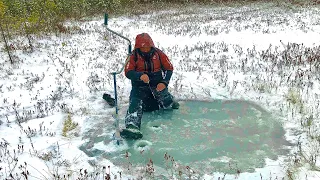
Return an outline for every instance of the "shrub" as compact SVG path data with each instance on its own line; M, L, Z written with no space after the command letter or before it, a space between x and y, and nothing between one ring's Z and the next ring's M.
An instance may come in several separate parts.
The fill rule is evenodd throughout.
M289 90L286 96L285 96L287 101L295 105L300 105L302 102L300 93L295 90L291 88L290 90L289 88Z
M62 136L67 137L67 133L72 130L76 128L78 125L78 124L72 121L71 116L69 113L66 120L65 120L63 125Z

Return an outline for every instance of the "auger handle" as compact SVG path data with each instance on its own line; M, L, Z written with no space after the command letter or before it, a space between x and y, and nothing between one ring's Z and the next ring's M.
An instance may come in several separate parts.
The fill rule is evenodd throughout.
M107 30L114 34L115 34L120 37L128 41L129 45L128 46L128 55L131 54L132 48L131 41L126 37L112 30L107 27L108 25L108 15L109 14L105 13L104 18L104 25L105 25Z

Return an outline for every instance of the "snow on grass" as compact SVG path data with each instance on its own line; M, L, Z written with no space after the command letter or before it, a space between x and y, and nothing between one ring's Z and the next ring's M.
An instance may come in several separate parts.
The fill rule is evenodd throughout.
M278 116L286 130L286 138L297 145L287 157L280 157L277 161L267 160L264 168L256 169L254 173L243 172L225 175L218 172L209 172L201 179L214 179L225 176L225 179L260 179L279 178L293 174L297 179L302 178L317 179L320 175L316 170L319 166L318 155L319 137L319 79L315 62L292 65L299 56L308 56L307 48L314 48L314 57L319 57L320 22L319 9L312 7L307 9L299 8L287 9L264 4L260 6L250 6L238 8L224 7L190 8L131 17L110 18L108 27L127 36L134 44L134 39L137 34L143 32L149 33L158 47L168 54L175 68L169 88L176 97L182 99L243 99L262 104L264 108ZM0 85L1 97L0 155L2 155L0 165L0 178L8 177L11 172L17 179L24 170L25 162L31 179L53 179L53 174L70 175L73 179L80 175L79 171L82 167L82 176L86 176L85 169L89 172L94 172L91 176L101 180L107 173L119 176L122 171L122 178L138 177L140 175L117 167L106 158L89 157L78 148L89 140L85 136L109 136L113 134L114 111L102 99L103 91L113 95L113 80L110 73L121 68L127 52L127 42L107 32L101 19L87 22L69 22L68 26L77 27L69 34L61 34L39 37L34 40L35 52L26 52L23 48L27 43L23 36L10 41L17 48L13 53L19 61L15 66L10 66L8 62L1 62ZM121 109L127 107L131 82L122 75L117 76L119 101ZM69 114L78 127L70 132L66 138L62 136L63 123ZM103 149L107 152L112 152L118 149L115 144L102 141L91 145L97 149ZM294 92L291 99L295 98L301 103L291 104L287 97L290 89ZM6 52L0 51L1 58L7 60ZM300 52L296 56L293 52ZM309 59L303 59L304 63Z

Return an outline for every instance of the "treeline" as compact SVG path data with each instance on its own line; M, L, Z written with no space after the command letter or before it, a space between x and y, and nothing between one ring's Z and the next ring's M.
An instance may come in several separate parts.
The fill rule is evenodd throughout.
M5 43L4 48L8 53L11 62L15 61L10 56L10 48L12 49L8 41L15 35L20 35L26 37L29 42L29 49L33 50L31 35L39 33L54 32L65 32L65 27L61 24L68 19L76 19L78 20L84 17L98 15L102 15L104 12L121 14L126 13L131 13L135 14L135 9L139 12L145 12L154 10L160 8L172 7L173 4L178 4L179 6L182 4L188 5L190 3L213 3L211 2L220 3L247 2L260 1L258 0L0 0L0 41ZM287 1L306 1L304 0L284 0ZM309 0L312 1L319 1L315 0Z
M62 23L68 19L74 19L78 20L85 17L97 15L101 15L105 12L116 14L131 13L137 9L144 11L156 8L160 6L162 8L166 8L168 4L166 3L172 3L185 4L191 2L207 2L211 0L0 0L0 41L5 43L4 49L7 51L11 61L10 53L10 44L9 42L12 37L18 35L26 37L29 42L29 49L33 49L31 36L38 33L55 32L65 32L66 30Z
M4 42L4 48L0 46L0 51L6 51L12 65L16 61L12 55L12 49L18 48L9 42L13 37L18 35L21 36L26 37L29 43L28 47L23 47L29 51L33 51L32 36L39 33L54 32L64 32L65 28L62 23L68 19L77 19L107 12L112 13L124 8L133 3L135 3L135 0L0 0L0 42Z
M120 8L124 6L130 2L130 0L0 0L0 26L3 28L9 28L12 30L20 30L29 31L29 33L33 33L40 30L43 31L49 31L58 28L58 24L63 21L67 19L72 18L79 19L86 16L92 15L106 11L113 11Z
M42 32L63 31L63 27L60 25L67 19L82 19L80 18L96 15L101 15L105 12L112 13L127 13L135 8L146 10L148 6L152 7L159 3L163 5L160 7L165 7L167 3L178 3L201 2L208 2L208 0L0 0L0 29L2 37L0 41L4 41L4 31L24 34L32 34ZM6 35L10 36L10 33Z
M55 29L59 29L59 23L71 18L80 19L80 18L103 13L103 12L116 13L125 13L135 8L145 9L151 5L162 3L161 7L165 7L169 3L177 4L200 3L204 3L215 2L219 3L234 2L245 2L260 1L258 0L0 0L0 26L3 28L8 28L12 31L21 30L28 31L28 33L33 33L39 31L50 31ZM304 0L284 0L287 1L306 1ZM317 0L309 0L313 2Z

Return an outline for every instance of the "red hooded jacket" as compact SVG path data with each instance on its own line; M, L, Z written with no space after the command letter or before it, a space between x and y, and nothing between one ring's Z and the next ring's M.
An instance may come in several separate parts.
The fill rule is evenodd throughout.
M140 80L140 76L143 74L148 74L150 81L150 85L156 86L158 83L162 82L168 85L173 71L173 67L171 63L166 54L165 54L160 50L155 47L153 41L148 33L137 34L135 41L135 46L133 51L128 62L125 67L125 74L127 78L131 79L133 86L140 86L147 85ZM143 53L138 49L142 47L151 47L151 52L147 53ZM165 77L162 76L163 71L165 73Z

